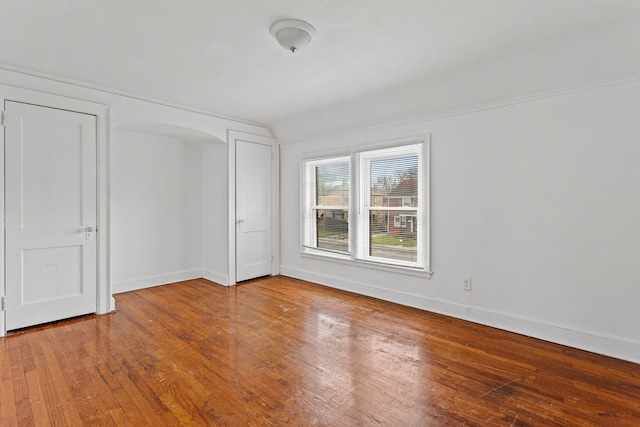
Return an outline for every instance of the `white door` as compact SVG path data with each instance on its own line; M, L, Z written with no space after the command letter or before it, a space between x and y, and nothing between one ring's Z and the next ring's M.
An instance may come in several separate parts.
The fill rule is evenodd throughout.
M246 141L236 140L236 281L242 281L271 274L272 254L272 232L271 228L272 220L272 147L268 145Z
M96 116L6 100L5 153L5 237L6 329L10 330L96 312L97 263L96 242L97 207Z

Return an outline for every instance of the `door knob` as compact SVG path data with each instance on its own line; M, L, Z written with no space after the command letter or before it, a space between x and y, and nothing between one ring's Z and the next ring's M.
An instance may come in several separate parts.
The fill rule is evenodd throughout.
M92 226L88 225L87 225L84 230L85 234L85 239L88 240L90 239L90 236L94 229Z

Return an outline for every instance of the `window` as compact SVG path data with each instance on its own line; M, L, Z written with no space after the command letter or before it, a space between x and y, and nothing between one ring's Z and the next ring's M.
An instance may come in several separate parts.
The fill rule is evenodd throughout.
M405 215L400 214L394 216L394 227L397 228L406 228L406 224L407 224Z
M426 174L423 162L423 142L409 145L361 152L346 156L303 162L303 247L303 252L340 258L423 270L428 268L427 252L426 207Z
M349 225L348 221L350 206L350 157L339 157L337 158L307 162L306 169L305 185L306 206L304 224L304 236L303 245L306 247L341 253L349 253Z

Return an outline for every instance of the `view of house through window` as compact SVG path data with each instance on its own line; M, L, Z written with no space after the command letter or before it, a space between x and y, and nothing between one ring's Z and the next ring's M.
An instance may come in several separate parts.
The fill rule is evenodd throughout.
M364 242L368 257L407 262L413 264L418 264L418 215L420 200L418 188L419 164L419 153L416 147L401 147L360 153L361 177L366 199L369 203L362 207L368 210L368 227L363 227L367 234L368 242Z
M424 212L424 172L422 164L422 143L356 153L351 156L344 156L326 159L305 161L303 165L304 183L304 198L303 247L305 252L319 254L325 253L343 257L408 267L425 268L424 249L425 232L422 227Z
M345 162L322 165L318 165L315 169L316 175L316 247L343 252L349 252L349 229L348 225L349 215L349 188L350 184L349 175L349 159Z

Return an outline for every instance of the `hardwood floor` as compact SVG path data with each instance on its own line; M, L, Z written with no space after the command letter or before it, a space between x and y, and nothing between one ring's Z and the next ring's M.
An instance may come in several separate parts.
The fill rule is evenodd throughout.
M0 426L53 425L182 425L261 426L281 425L312 426L436 426L449 425L510 426L640 426L640 365L597 355L434 314L283 277L258 279L229 289L201 279L116 295L118 312L109 315L84 317L21 331L0 340Z

